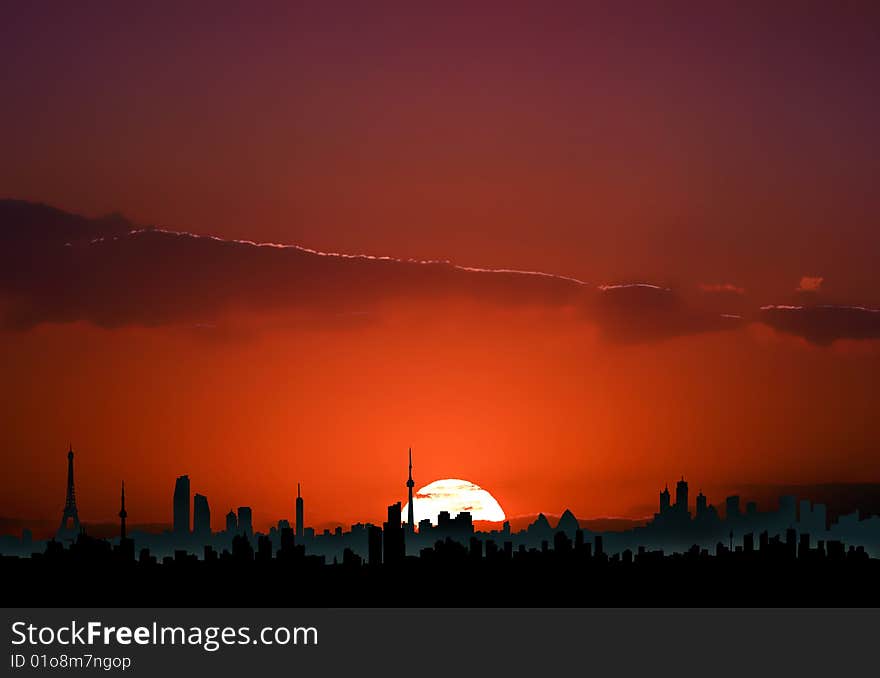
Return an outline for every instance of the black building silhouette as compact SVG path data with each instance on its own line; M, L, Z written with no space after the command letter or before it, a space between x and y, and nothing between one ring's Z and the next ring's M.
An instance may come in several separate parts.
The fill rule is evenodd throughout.
M368 563L372 566L378 566L382 564L383 536L382 529L375 525L367 525L368 549Z
M176 478L173 500L173 532L179 537L188 536L190 533L190 480L188 475L183 475Z
M237 515L238 531L250 538L254 536L252 513L252 509L247 506L240 506L237 510Z
M388 507L387 513L388 517L386 522L383 525L383 562L387 565L401 562L405 556L405 541L404 530L402 526L401 515L402 509L401 502L397 502Z
M675 508L682 514L688 514L688 484L683 477L676 484L676 489Z
M195 494L193 501L193 534L201 538L209 538L211 534L211 521L209 504L207 498L203 495L199 494Z
M304 537L304 504L301 492L300 483L297 483L297 496L295 504L295 508L296 516L295 520L296 534L297 539L302 540Z

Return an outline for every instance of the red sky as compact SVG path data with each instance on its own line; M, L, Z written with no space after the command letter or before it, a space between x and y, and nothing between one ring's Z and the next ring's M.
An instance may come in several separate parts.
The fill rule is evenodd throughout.
M18 314L0 330L3 357L0 450L11 483L0 500L0 516L55 517L62 509L67 440L77 449L79 505L85 520L113 519L119 479L126 478L133 522L168 520L175 474L190 473L194 490L209 496L216 526L230 506L253 504L258 526L292 514L296 480L303 482L314 521L379 519L386 504L403 497L406 447L414 447L417 482L461 476L488 488L510 515L572 508L578 516L643 515L662 484L683 474L707 491L740 483L878 480L878 344L871 315L771 318L757 309L770 304L880 306L875 260L880 249L877 115L878 11L872 3L706 9L701 2L614 10L589 3L308 5L125 8L99 4L46 11L22 7L6 10L0 119L0 196L43 202L89 217L119 210L135 223L248 240L295 243L319 250L456 262L460 265L550 272L590 283L650 282L667 287L683 308L744 315L743 323L724 329L659 300L581 307L578 294L504 282L489 292L471 279L435 283L368 268L342 276L263 277L265 256L244 264L223 254L131 247L119 259L96 257L88 284L63 279L50 256L33 265L12 247L0 300L14 300Z

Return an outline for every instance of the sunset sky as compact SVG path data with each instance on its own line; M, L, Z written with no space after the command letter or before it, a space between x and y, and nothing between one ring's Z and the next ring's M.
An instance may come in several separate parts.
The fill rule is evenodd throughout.
M302 481L308 519L313 524L380 520L388 503L406 500L406 449L412 446L417 487L441 478L465 478L491 491L509 516L570 510L580 517L648 515L660 488L684 475L719 504L727 491L753 484L880 481L880 190L880 87L880 7L875 3L468 3L168 3L142 8L116 2L9 6L2 10L0 52L0 207L0 451L5 479L0 517L57 520L63 507L67 443L76 450L79 515L86 522L113 521L123 478L131 523L169 522L175 475L190 474L193 491L208 495L215 529L232 506L252 505L257 528L293 516L296 483Z

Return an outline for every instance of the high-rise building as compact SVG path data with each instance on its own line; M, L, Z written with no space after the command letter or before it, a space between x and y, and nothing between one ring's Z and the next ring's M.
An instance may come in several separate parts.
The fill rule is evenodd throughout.
M67 455L68 461L68 474L65 506L63 512L61 522L57 534L58 540L67 539L72 539L76 537L80 530L80 524L76 502L74 484L74 468L73 463L74 455L71 444Z
M733 495L726 498L726 521L735 520L739 518L741 514L740 509L740 497L737 495Z
M696 499L696 514L697 518L701 518L706 514L708 505L706 496L700 491Z
M412 476L412 452L410 447L409 449L409 470L408 479L406 484L408 489L408 504L407 531L410 533L414 532L415 528L414 512L413 493L414 482Z
M661 514L667 511L670 507L670 493L667 485L664 489L660 494L659 511Z
M304 506L301 492L300 483L297 483L296 514L296 538L301 542L304 536Z
M284 527L280 531L280 543L279 556L284 557L290 557L293 555L295 548L294 531L289 525Z
M252 511L250 507L244 506L238 507L238 529L239 533L244 534L249 538L253 536Z
M462 511L457 514L455 518L451 521L452 532L454 537L462 540L468 536L466 535L472 535L474 531L473 525L472 514L467 511Z
M388 564L395 563L403 560L405 556L405 549L404 532L401 519L401 512L402 508L400 502L396 502L395 504L388 506L388 519L383 526L383 563Z
M688 485L682 476L681 480L676 483L676 493L675 504L676 510L680 511L683 513L687 513L688 509Z
M173 532L177 535L188 535L190 532L190 480L188 475L182 475L176 479L173 501Z
M206 497L200 494L195 494L193 501L193 533L201 537L210 537L211 533L211 523L209 503Z
M400 526L402 522L401 515L401 502L396 502L396 503L388 506L387 511L387 520L389 526Z
M238 519L236 513L232 510L226 514L226 532L232 534L236 534L238 530Z

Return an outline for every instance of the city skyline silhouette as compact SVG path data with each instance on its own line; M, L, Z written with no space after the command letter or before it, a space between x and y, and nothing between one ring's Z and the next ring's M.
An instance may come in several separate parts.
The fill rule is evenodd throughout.
M0 114L0 452L5 483L0 499L0 566L18 601L52 602L48 581L80 581L69 602L144 605L454 605L864 605L874 601L880 542L880 227L878 91L880 3L553 3L335 3L271 2L214 6L113 3L44 7L19 2L3 16L10 28L0 50L8 71Z
M180 475L175 480L172 517L168 524L171 532L178 535L212 534L211 513L207 496L192 492L189 475ZM672 515L691 514L689 508L693 504L697 515L721 516L718 510L701 491L693 500L689 500L689 486L683 475L675 484L675 501L673 505L668 482L659 495L659 513L653 513L653 521ZM58 538L70 540L79 533L80 528L73 477L74 469L74 453L72 443L67 451L67 489L61 525L53 535ZM226 516L226 531L240 524L250 533L254 532L251 506L239 506L237 511L232 508ZM297 536L303 537L305 527L303 523L304 501L301 492L301 482L296 482L295 517L293 522ZM408 504L411 510L408 519L414 515L412 461L412 449L410 446L408 476L406 482ZM738 516L740 512L740 494L726 496L724 516ZM806 499L815 504L825 517L825 525L841 516L848 518L847 512L833 511L828 515L828 507L820 501ZM472 519L476 523L491 527L513 522L506 517L497 521ZM637 527L648 521L648 516L643 520L618 519L619 525ZM758 502L752 500L745 503L745 510L750 516L758 513ZM871 495L867 493L862 498L867 500L867 516L875 513ZM403 521L406 530L417 528L422 521ZM524 518L533 521L543 517L546 512L538 512ZM436 525L439 517L437 512L429 515L429 524ZM792 501L792 494L778 496L779 501ZM573 515L569 509L565 509L556 519ZM332 528L322 527L324 535L339 528L338 524ZM108 523L91 521L103 530ZM599 519L593 521L613 523L615 519ZM122 493L124 505L124 480L122 480ZM467 494L463 502L473 501ZM288 523L287 519L279 519L277 523ZM242 518L240 509L245 509L246 516ZM467 512L473 514L472 509L466 507ZM436 485L437 480L425 487ZM273 519L269 526L277 525ZM422 499L422 495L416 494L416 498ZM482 493L482 488L473 486ZM453 518L457 511L452 509ZM471 485L465 481L455 481ZM856 515L860 507L855 507ZM32 531L26 524L25 529Z
M463 595L474 596L485 576L514 577L519 593L505 599L492 595L479 598L480 603L582 605L590 598L574 591L569 598L546 594L538 583L543 576L569 577L590 572L626 587L616 604L664 604L668 599L652 587L661 572L686 586L686 578L698 581L721 574L746 578L755 588L735 593L745 599L715 598L725 604L872 604L876 597L858 587L880 571L880 516L850 514L830 523L825 506L791 496L780 497L778 510L760 513L752 500L742 507L739 495L726 497L724 519L701 491L696 497L692 514L688 483L683 476L675 484L674 500L667 484L658 494L658 510L645 526L619 532L596 532L583 528L569 510L552 526L543 513L524 530L512 531L507 521L499 530L476 531L470 512L441 512L435 521L426 518L413 527L403 520L400 501L387 506L387 519L381 526L367 523L320 533L305 523L305 499L297 486L295 525L282 518L266 534L253 529L253 507L241 506L227 514L225 531L211 533L209 499L192 491L188 475L175 479L172 529L158 535L128 531L125 486L121 483L118 538L106 540L90 536L85 522L74 535L66 523L73 507L67 501L58 535L41 545L25 533L17 544L7 536L0 544L0 567L9 575L35 582L54 568L101 571L105 577L137 577L149 595L188 604L209 604L209 588L187 595L195 575L207 582L250 567L273 579L288 573L336 583L335 594L303 596L302 604L339 604L344 590L346 604L415 604L399 592L389 593L389 577L450 577L459 583L448 599L430 598L435 604L464 604ZM812 583L812 589L782 595L755 579L783 573ZM361 588L370 577L381 584L387 598L378 598ZM68 499L73 496L73 446L68 450ZM411 493L413 482L411 448L408 473L401 484ZM685 587L680 599L697 603L697 590ZM608 604L612 598L594 595L588 604ZM269 604L288 604L294 599L284 596ZM236 604L247 604L248 594L236 597ZM840 576L847 576L849 588L841 589Z
M119 669L149 676L474 674L482 675L719 673L776 676L876 672L875 630L880 620L880 86L880 2L536 2L302 1L6 3L0 47L0 354L0 571L12 673Z

